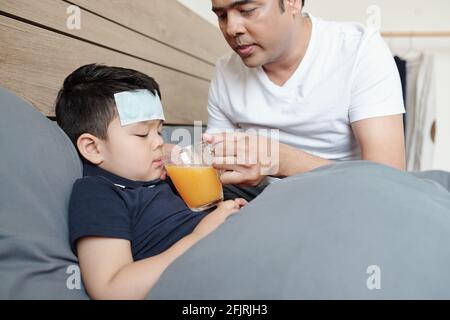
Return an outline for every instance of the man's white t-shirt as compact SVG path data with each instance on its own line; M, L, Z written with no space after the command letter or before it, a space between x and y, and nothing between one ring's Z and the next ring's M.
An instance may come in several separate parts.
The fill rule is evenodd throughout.
M246 67L239 56L234 53L219 59L209 93L208 110L209 116L207 133L222 132L228 129L280 129L279 138L281 143L287 144L319 157L331 160L352 160L360 158L360 150L350 123L369 118L405 113L400 77L392 54L378 31L357 23L345 22L329 22L309 15L313 24L311 40L304 58L292 77L282 86L275 85L268 77L262 67L254 68Z

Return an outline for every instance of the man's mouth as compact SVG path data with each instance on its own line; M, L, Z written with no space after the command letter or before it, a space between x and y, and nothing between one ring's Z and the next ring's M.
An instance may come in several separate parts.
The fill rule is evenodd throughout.
M254 44L249 44L251 45L240 45L236 47L236 50L240 56L245 58L246 57L250 56L253 53L255 46Z

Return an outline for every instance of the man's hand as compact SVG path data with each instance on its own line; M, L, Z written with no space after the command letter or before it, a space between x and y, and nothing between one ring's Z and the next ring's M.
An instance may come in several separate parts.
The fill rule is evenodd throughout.
M218 228L221 224L225 222L228 217L238 212L241 208L247 204L247 200L240 198L236 198L238 199L225 201L220 203L217 207L217 209L212 212L205 217L201 221L194 230L193 233L203 238L204 237Z
M267 175L277 175L279 164L279 141L271 139L261 136L243 133L222 133L214 135L204 134L203 137L204 141L213 145L214 157L213 167L223 172L220 177L223 184L233 184L245 187L258 185Z

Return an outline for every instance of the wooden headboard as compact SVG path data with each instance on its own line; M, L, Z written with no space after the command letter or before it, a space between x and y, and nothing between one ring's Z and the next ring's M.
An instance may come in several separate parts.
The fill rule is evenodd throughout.
M80 66L91 63L99 63L136 69L154 77L161 86L163 102L168 123L177 124L191 124L195 120L207 121L206 107L209 83L212 77L216 60L229 50L219 30L174 0L0 0L0 85L27 99L46 116L53 116L55 99L65 77ZM73 11L71 5L79 6L80 29L70 30L66 24Z

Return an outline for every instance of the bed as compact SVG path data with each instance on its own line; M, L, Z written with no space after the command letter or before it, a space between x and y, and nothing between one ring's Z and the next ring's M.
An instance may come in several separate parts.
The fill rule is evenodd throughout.
M288 178L271 185L237 215L233 216L215 232L200 242L172 264L149 294L148 299L375 299L449 299L450 294L448 266L450 262L450 173L438 171L415 173L406 173L371 162L357 161L340 163L317 169L309 173ZM0 148L2 155L0 162L0 281L0 299L87 299L76 258L69 248L67 218L67 208L73 182L82 175L81 162L71 142L55 123L45 117L27 102L5 89L0 89ZM170 130L164 134L170 137Z
M52 120L54 99L64 77L81 65L96 62L139 69L155 77L162 86L162 96L168 124L164 132L166 142L175 142L171 132L179 128L191 130L194 120L207 121L206 105L209 82L213 73L215 60L227 50L219 31L173 0L154 0L150 7L147 0L70 0L44 0L32 2L25 0L2 0L0 6L0 201L0 299L90 299L83 286L78 262L68 246L67 209L73 182L82 175L81 161L69 140ZM148 295L148 299L345 299L450 298L450 193L450 173L439 171L405 173L374 163L357 161L336 164L274 183L239 213L173 263ZM82 19L81 29L69 29L66 22L73 12L73 5L78 6Z

